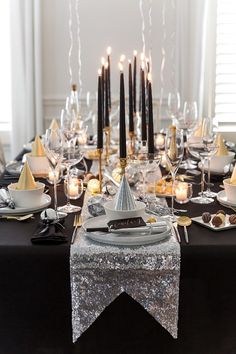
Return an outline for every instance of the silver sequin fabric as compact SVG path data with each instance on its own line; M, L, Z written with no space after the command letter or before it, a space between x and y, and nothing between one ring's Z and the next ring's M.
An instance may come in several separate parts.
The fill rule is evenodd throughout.
M180 247L173 235L166 241L147 246L129 247L112 246L94 242L87 237L85 231L81 228L78 233L75 242L71 247L70 258L71 293L72 301L72 318L73 342L75 342L91 325L111 302L124 291L145 308L174 338L177 338L178 324L179 285L180 273ZM83 218L87 218L86 199L83 210Z

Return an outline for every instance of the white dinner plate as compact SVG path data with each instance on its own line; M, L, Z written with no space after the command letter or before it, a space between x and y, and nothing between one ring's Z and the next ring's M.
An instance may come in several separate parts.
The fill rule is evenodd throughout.
M219 203L223 203L222 204L234 207L236 207L236 202L228 201L228 200L226 196L225 190L221 190L223 191L218 192L217 197L217 201L218 199Z
M144 231L144 227L140 228L140 230L137 229L130 231L132 229L129 229L129 233L126 232L124 236L124 229L118 233L114 233L98 232L99 231L86 233L86 236L94 241L107 244L125 246L136 246L150 244L162 241L169 238L171 230L171 226L169 222L165 220L159 222L159 228L156 226L154 233L142 233L142 231L147 232L147 227ZM86 220L83 224L84 231L88 228L107 227L108 218L107 220L105 216L101 216L93 218ZM147 220L150 215L146 214L144 218ZM158 223L154 223L157 225Z
M44 193L41 198L41 200L40 204L36 207L32 208L33 207L29 208L17 207L14 209L8 208L10 207L0 208L0 214L5 214L12 215L16 214L17 215L21 215L26 214L30 212L37 212L45 208L50 205L51 201L51 197L48 195Z

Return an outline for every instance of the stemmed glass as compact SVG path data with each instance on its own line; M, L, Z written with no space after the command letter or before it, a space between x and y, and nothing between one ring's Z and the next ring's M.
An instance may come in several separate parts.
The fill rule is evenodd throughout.
M207 144L213 144L213 142L215 138L215 134L213 128L213 119L208 117L203 119L202 138L204 143ZM210 190L211 184L210 180L211 178L211 172L210 167L211 159L214 154L210 155L209 155L207 159L207 189L204 193L205 196L211 198L213 198L218 194ZM215 153L217 152L216 150Z
M201 160L201 171L202 169L201 178L201 190L198 197L191 198L192 203L204 204L208 204L213 202L214 200L204 195L204 165L205 159L211 158L217 151L217 146L213 143L215 142L204 140L203 139L199 142L195 143L188 143L188 149L191 155L195 157L196 158Z
M176 124L179 129L183 129L184 143L184 156L181 164L180 167L186 169L195 169L196 165L191 160L187 158L187 133L190 133L195 127L197 123L198 119L198 114L197 105L196 101L186 101L184 104L183 115L178 118L177 117Z
M172 120L173 124L175 123L175 119L177 119L179 115L180 111L180 104L181 106L180 100L180 96L179 92L175 91L176 92L170 92L168 95L168 114L169 116Z
M72 205L70 202L71 199L75 200L80 198L80 197L83 193L84 189L83 184L83 180L78 178L78 176L72 173L68 174L70 175L67 175L64 181L64 191L67 198L67 203L66 208L69 212L73 211L74 212L78 212L82 209L81 208L80 206Z
M66 110L62 110L61 119L61 128L63 137L62 162L65 167L66 167L67 171L67 177L70 173L70 168L78 163L82 160L83 156L80 150L78 145L76 145L76 130L77 118L73 111L69 114ZM67 201L67 204L60 207L57 209L63 212L69 213L77 211L77 207L70 205Z
M61 132L60 129L48 129L46 132L44 142L46 155L48 159L52 172L53 170L54 176L54 207L58 220L61 216L62 217L67 215L64 213L58 213L57 200L57 167L61 162L63 158L63 137Z
M169 167L172 179L172 187L171 208L171 216L172 220L175 220L174 209L174 187L176 174L181 163L183 156L184 151L183 136L183 131L181 130L176 130L176 126L171 126L167 132L167 133L165 141L165 151L168 167Z

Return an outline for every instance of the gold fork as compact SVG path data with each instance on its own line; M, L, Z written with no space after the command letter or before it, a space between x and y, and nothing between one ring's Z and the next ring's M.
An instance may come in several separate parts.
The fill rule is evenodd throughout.
M0 218L1 219L13 220L22 221L32 218L33 218L33 214L28 214L26 215L21 216L19 215L1 215Z
M71 240L71 244L73 244L75 240L77 232L77 229L82 226L82 219L81 215L77 215L77 213L74 218L74 224L73 222L74 229Z

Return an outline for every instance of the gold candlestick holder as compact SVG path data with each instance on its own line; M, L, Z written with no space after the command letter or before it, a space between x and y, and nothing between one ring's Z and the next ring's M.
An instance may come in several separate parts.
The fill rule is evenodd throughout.
M125 175L125 169L127 165L127 158L120 158L120 162L121 172L121 176Z
M103 149L102 148L98 148L100 149L97 149L98 158L99 166L99 171L98 169L99 177L100 191L99 191L101 194L102 190L102 153Z
M135 136L136 138L134 131L130 131L129 133L130 141L130 155L134 155L135 153Z
M105 157L105 163L107 167L109 165L110 151L110 134L111 132L110 127L105 127L104 129L106 140Z

